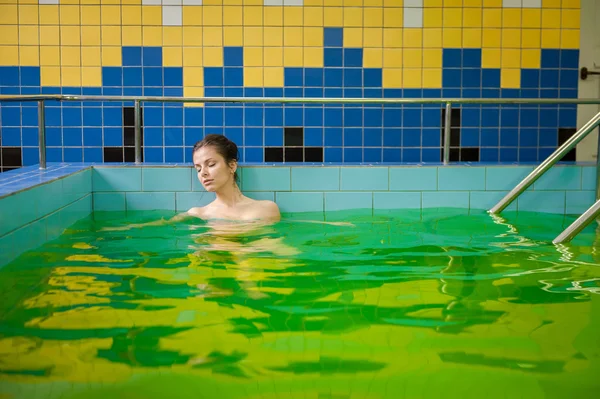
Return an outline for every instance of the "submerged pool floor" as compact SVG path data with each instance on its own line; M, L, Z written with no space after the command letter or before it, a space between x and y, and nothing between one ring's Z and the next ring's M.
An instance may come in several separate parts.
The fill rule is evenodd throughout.
M569 245L553 246L550 241L574 218L542 214L509 214L497 219L484 213L463 215L458 212L406 212L377 216L338 214L326 215L333 224L312 223L312 215L293 216L276 225L257 228L236 224L208 224L194 219L174 224L129 228L133 225L171 216L157 212L96 214L73 225L60 237L0 268L0 398L331 398L480 397L495 398L590 397L600 389L600 244L592 227Z

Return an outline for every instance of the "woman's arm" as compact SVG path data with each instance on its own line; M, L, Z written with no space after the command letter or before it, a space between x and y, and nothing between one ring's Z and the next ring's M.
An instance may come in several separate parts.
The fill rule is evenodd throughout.
M158 220L150 222L135 224L130 224L125 226L113 227L106 227L101 229L101 231L124 231L129 230L133 228L141 228L151 226L157 226L170 224L179 222L195 215L191 213L191 210L176 215L169 219L162 218Z

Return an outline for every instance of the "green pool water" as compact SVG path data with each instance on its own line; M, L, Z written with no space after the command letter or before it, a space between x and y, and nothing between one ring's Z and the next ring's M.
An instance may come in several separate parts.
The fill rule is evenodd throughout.
M453 210L370 215L335 213L325 215L327 220L352 224L332 225L306 222L324 219L322 215L286 215L280 224L254 229L238 225L209 225L198 220L126 230L117 228L171 216L158 212L96 214L71 226L62 236L0 268L0 398L331 398L389 398L454 397L497 398L592 397L600 388L600 252L595 227L588 228L569 245L553 246L550 241L575 218L543 214L505 213L502 218Z

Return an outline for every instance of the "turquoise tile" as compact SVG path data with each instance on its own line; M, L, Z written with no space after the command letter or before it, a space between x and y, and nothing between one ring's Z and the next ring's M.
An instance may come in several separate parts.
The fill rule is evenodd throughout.
M168 167L148 168L142 168L142 192L167 192L180 191L187 192L191 191L191 174L192 168L188 167Z
M0 237L0 267L4 266L14 259L14 254L16 246L13 243L13 233Z
M438 167L389 167L390 179L390 190L399 191L437 191Z
M509 191L471 191L470 194L470 209L481 209L488 210L498 203ZM509 211L513 210L517 210L517 201L515 200L505 209Z
M438 168L438 191L460 191L481 190L485 190L485 169L480 167L470 167L442 167Z
M92 180L93 192L109 192L113 191L122 192L139 192L142 188L142 168L138 167L95 167L93 170Z
M275 201L275 194L273 191L267 192L269 191L260 191L258 192L244 192L244 195L252 199L257 200L264 200Z
M290 181L290 167L249 167L244 169L242 179L243 185L242 190L247 191L290 191L291 182Z
M597 174L597 170L596 166L586 166L582 168L582 190L595 190L597 182L596 179Z
M92 172L90 169L75 173L62 179L62 186L64 198L64 204L70 203L92 192Z
M319 166L317 167L295 167L291 169L292 177L292 191L339 191L340 187L340 167L327 167Z
M426 192L428 191L422 193L422 208L462 208L469 209L469 192Z
M518 211L526 211L544 213L554 213L563 214L565 211L565 191L526 191L519 196L518 200Z
M559 190L581 190L581 167L577 166L554 166L538 179L534 184L533 190L537 191L544 190L552 191Z
M510 191L531 172L535 168L527 166L491 166L486 168L486 190L493 191Z
M387 209L385 210L402 209L421 209L421 192L375 192L373 195L373 208L376 210Z
M126 203L127 211L142 210L175 210L175 192L167 193L154 193L138 192L132 193L128 192L126 195Z
M36 198L38 206L37 207L37 217L40 218L63 207L69 203L69 197L64 194L62 180L58 180L50 183L38 186L31 189L32 195Z
M93 193L93 211L125 211L126 209L125 193L108 193Z
M191 168L190 172L191 178L191 183L192 191L200 192L204 192L206 191L200 182L198 178L198 174L195 169ZM242 179L243 173L243 169L238 167L237 171L238 177L238 185L243 191Z
M46 219L41 219L34 222L23 226L12 233L13 239L13 245L15 245L15 250L12 254L16 257L25 252L40 246L46 241Z
M214 201L215 197L215 193L201 192L177 192L176 195L176 211L181 212L185 212L194 207L201 207L205 206Z
M573 214L580 215L584 212L595 203L595 191L589 190L584 191L566 191L566 214Z
M281 192L276 194L276 200L281 212L323 212L324 208L324 196L322 192Z
M88 195L62 209L61 210L61 221L64 228L66 228L70 226L79 220L85 217L89 216L92 210L92 195Z
M57 238L61 235L64 230L64 224L61 218L61 211L57 211L45 217L46 221L46 237L47 241L53 240Z
M372 209L373 205L373 193L359 192L325 192L325 211L327 212L344 210L367 209Z
M389 169L386 167L342 167L340 177L340 189L343 191L387 191L389 188Z
M32 215L35 215L35 210L30 207L23 206L24 202L22 201L24 192L19 193L7 196L0 199L0 237L19 227L23 224L23 217L22 215L23 211L30 211ZM33 216L30 216L31 220Z

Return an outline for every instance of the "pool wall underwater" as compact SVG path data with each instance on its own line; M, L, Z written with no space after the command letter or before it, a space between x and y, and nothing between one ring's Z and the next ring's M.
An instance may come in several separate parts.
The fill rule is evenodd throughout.
M214 198L214 194L205 192L198 180L195 171L188 165L132 165L50 164L47 170L42 171L35 167L26 167L3 174L0 180L0 265L5 264L22 253L57 237L70 225L93 212L163 210L178 212L207 204ZM489 209L532 170L534 166L512 165L474 166L470 165L440 166L240 166L240 187L250 198L274 200L284 213L317 212L323 213L348 210L371 214L403 209L455 208L479 212ZM556 165L516 200L506 211L530 211L559 214L580 214L593 204L595 198L596 166L591 164Z

